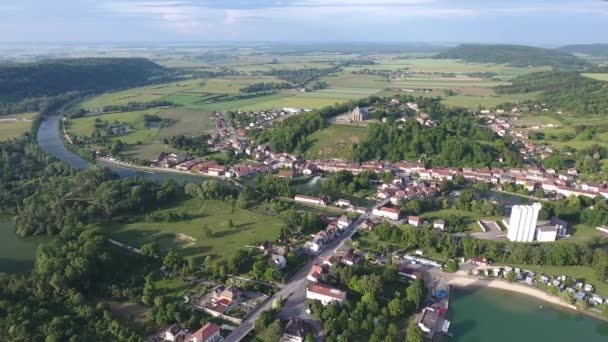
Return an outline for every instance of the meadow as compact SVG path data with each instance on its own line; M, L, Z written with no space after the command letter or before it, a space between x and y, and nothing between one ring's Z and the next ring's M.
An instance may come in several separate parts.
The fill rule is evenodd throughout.
M254 245L265 240L275 240L283 223L276 217L265 215L248 210L236 208L233 210L231 205L227 202L208 200L190 199L177 204L173 207L156 211L153 213L186 212L192 215L192 219L175 222L147 222L142 219L134 223L116 224L107 227L108 232L113 239L138 247L148 243L157 242L163 251L173 249L183 256L209 256L219 259L225 259L231 257L237 250L249 245ZM234 229L228 226L229 219L234 223ZM204 233L206 226L211 232L210 236Z
M35 113L26 113L24 114L5 116L0 117L0 141L8 140L22 136L25 133L30 131L32 125L32 121L37 114Z
M353 145L362 142L367 136L367 128L357 126L333 124L326 128L312 134L308 139L311 146L306 153L306 157L310 159L337 159L350 160Z

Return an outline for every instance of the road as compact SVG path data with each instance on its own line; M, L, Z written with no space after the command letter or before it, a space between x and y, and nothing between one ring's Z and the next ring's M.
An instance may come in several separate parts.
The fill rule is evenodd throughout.
M283 288L257 307L243 322L240 326L233 331L230 335L226 337L225 341L230 342L237 342L243 339L254 327L255 322L261 313L270 309L275 299L286 300L283 307L278 314L278 318L283 319L301 318L309 322L317 332L317 338L322 340L322 328L321 324L313 319L310 315L306 313L306 277L313 265L321 263L323 259L333 255L338 248L348 239L353 236L360 224L369 217L373 209L384 206L389 200L387 199L371 207L354 222L349 229L331 243L325 247L325 249L303 267L294 275L290 279Z

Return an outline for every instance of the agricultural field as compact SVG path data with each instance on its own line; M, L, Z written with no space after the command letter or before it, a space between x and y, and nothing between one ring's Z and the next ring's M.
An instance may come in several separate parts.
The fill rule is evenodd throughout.
M5 116L0 117L0 141L8 140L19 137L25 133L30 131L32 125L32 121L38 113L25 113L25 114Z
M275 240L283 223L276 217L260 214L252 211L236 208L232 211L232 206L226 202L207 200L189 199L171 208L159 210L154 213L186 212L192 215L192 219L178 222L147 222L143 219L134 223L122 224L117 224L107 227L108 232L113 239L138 247L148 243L156 242L164 250L173 249L184 256L211 256L218 259L226 259L233 255L236 250L266 240ZM233 222L234 228L228 227L227 223L230 218ZM206 226L212 233L208 237L204 232Z
M527 100L533 99L538 95L535 93L528 93L526 94L510 94L502 95L480 96L476 96L458 95L450 96L442 100L442 103L448 106L461 107L472 109L477 109L481 106L483 108L492 108L504 103L509 102L516 103Z
M70 120L68 126L68 132L72 135L84 137L89 137L94 133L95 129L96 120L102 120L110 124L119 123L128 125L130 130L127 133L112 135L112 139L119 139L127 144L148 144L158 142L160 138L182 134L187 135L193 135L200 134L209 130L212 126L212 122L208 113L180 107L175 108L163 109L152 109L140 111L113 113L109 114L89 116ZM152 115L157 115L163 119L170 119L172 123L165 127L146 127L144 117L145 114Z
M351 159L352 148L354 144L361 143L367 136L367 129L364 127L334 124L326 128L316 132L310 136L308 140L311 146L306 153L306 157L310 159L340 159L347 160Z

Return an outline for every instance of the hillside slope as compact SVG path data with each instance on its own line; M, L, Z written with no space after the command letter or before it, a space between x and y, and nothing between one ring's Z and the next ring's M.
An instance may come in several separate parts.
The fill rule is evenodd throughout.
M601 81L582 76L578 72L560 71L543 72L533 73L515 78L511 85L501 86L495 88L498 93L524 93L538 91L542 91L540 100L557 109L576 114L587 115L608 114L608 82Z
M559 48L559 50L564 51L570 53L579 53L597 57L608 57L608 44L579 44L577 45L570 45L564 46Z
M161 77L165 71L161 66L142 58L83 58L78 59L52 60L34 63L0 65L0 102L17 102L29 98L37 98L47 96L54 96L71 91L101 91L142 84L156 77Z
M540 66L550 66L555 68L572 69L579 69L590 65L587 62L569 53L563 51L526 46L514 45L489 45L463 44L436 55L435 58L444 59L460 59L469 62L505 64L515 67Z

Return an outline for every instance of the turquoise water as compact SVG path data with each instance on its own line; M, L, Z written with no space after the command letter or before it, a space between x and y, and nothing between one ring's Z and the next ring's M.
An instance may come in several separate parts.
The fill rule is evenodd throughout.
M449 331L454 334L454 338L442 338L444 342L450 341L461 342L525 342L529 341L540 342L548 341L555 342L592 342L599 341L608 342L608 323L571 311L556 307L531 297L495 289L482 288L478 289L453 289L448 316L452 323Z

